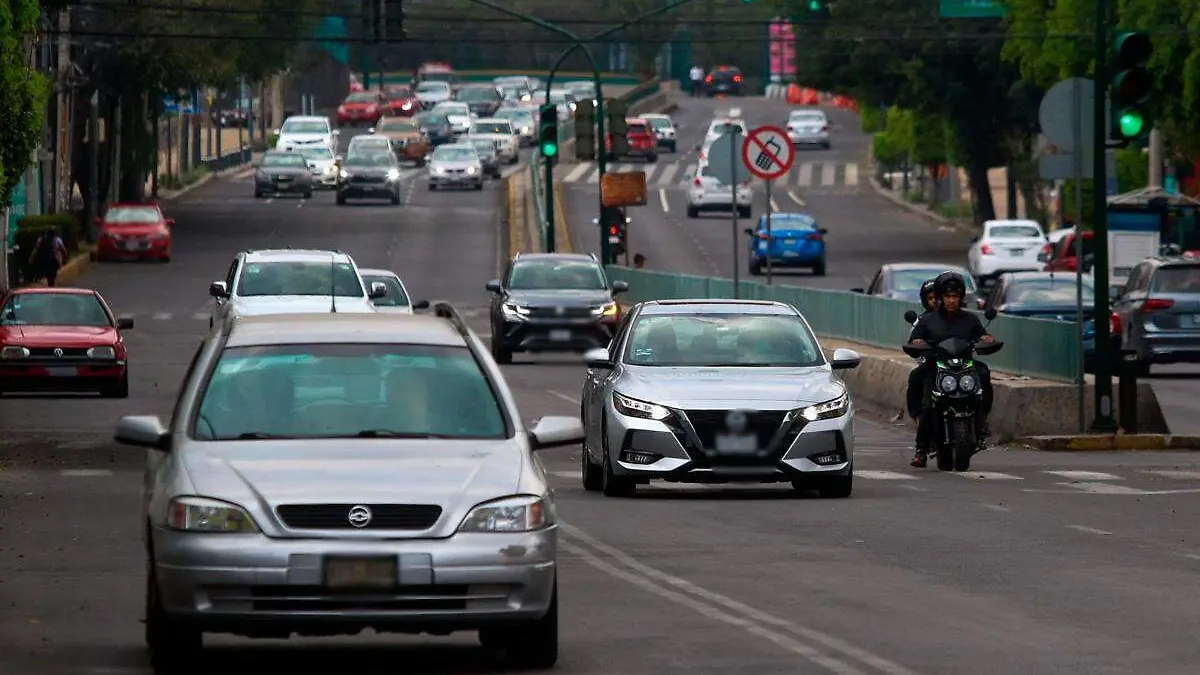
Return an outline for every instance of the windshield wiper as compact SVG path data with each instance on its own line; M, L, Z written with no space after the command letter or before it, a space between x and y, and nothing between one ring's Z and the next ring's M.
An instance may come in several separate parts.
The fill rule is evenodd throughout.
M236 437L236 440L247 440L270 439L283 439L292 438L291 436L285 435L274 434L263 432L243 432Z
M404 432L385 429L368 429L357 432L356 436L362 438L392 438L415 439L450 439L457 437L446 434L442 434L421 432Z

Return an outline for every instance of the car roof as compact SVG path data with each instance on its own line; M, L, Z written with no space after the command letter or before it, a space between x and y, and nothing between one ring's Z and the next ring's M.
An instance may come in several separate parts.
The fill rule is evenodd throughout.
M502 123L507 123L510 121L504 118L490 117L485 118L478 118L472 121L472 124L487 123L491 122Z
M951 271L960 272L965 271L965 267L957 265L932 262L901 262L899 263L888 263L883 266L884 268L895 271L901 271L919 269L935 269L943 271Z
M594 258L589 254L577 253L520 253L514 260L514 262L538 261L543 260L555 260L587 262L596 262Z
M13 289L9 295L46 294L93 295L98 295L98 292L93 289L74 287L29 287Z
M994 219L992 220L985 221L984 226L986 229L994 226L1035 226L1041 229L1041 224L1036 221L1028 219Z
M318 121L329 122L329 118L324 116L293 115L285 119L285 122L290 121Z
M374 268L368 269L360 269L359 272L361 276L389 276L399 279L399 275L390 270Z
M115 202L108 205L106 209L121 208L154 208L156 209L161 208L157 202Z
M467 342L450 321L431 315L405 315L377 313L331 313L324 314L283 314L237 317L226 343L227 347L259 346L314 343L337 344L419 344L464 347Z
M670 120L671 116L667 114L661 113L644 113L639 116L644 119L666 119Z
M789 116L817 114L824 117L826 113L822 109L815 107L805 107L793 109L789 112Z
M456 141L457 142L443 144L435 148L435 152L438 150L448 148L460 148L474 150L474 146L468 143Z
M753 300L721 299L675 299L649 301L642 303L641 314L650 315L708 313L735 313L798 316L798 312L794 307L780 302Z
M264 249L260 250L247 251L245 257L247 262L297 262L328 261L332 260L342 263L353 263L352 258L347 254L336 251L309 249Z
M1065 283L1069 283L1073 284L1076 277L1076 272L1062 272L1027 271L1023 272L1016 272L1006 273L1011 281L1057 280L1061 280ZM1083 274L1082 277L1086 280L1090 282L1092 278L1091 274Z

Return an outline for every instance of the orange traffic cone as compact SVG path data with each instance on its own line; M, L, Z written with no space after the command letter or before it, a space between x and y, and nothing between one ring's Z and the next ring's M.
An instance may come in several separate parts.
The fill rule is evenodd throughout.
M792 104L799 104L801 95L800 88L795 84L793 83L788 85L786 96L787 103Z
M806 88L801 90L801 105L812 105L814 106L819 104L819 98L817 93L815 90Z

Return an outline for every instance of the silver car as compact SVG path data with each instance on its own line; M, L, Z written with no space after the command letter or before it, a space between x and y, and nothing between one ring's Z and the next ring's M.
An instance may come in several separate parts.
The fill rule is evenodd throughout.
M483 164L473 145L465 143L439 145L433 152L429 163L428 186L429 190L436 190L446 187L467 187L477 190L483 190L484 170Z
M821 109L809 109L795 110L790 113L787 122L787 133L791 142L795 146L807 145L829 149L831 146L829 134L829 121Z
M404 284L397 274L391 271L383 269L361 269L360 274L365 284L372 288L377 284L385 286L387 290L386 295L374 300L374 305L377 312L386 313L413 314L414 310L429 309L430 303L426 300L412 301Z
M582 413L586 434L582 457L583 485L589 491L602 490L606 496L628 496L651 479L690 483L759 482L790 482L796 490L817 489L823 497L847 498L852 492L854 409L846 387L833 371L858 367L861 357L854 351L838 348L828 362L806 321L793 306L775 302L740 300L664 300L641 303L631 308L608 349L595 349L584 354L589 369L582 391Z
M549 667L557 661L557 515L545 472L532 450L580 443L583 428L575 417L545 417L528 430L496 363L451 307L441 304L436 315L341 314L264 316L232 320L212 332L196 353L168 423L155 416L122 417L114 435L119 443L146 448L143 514L147 567L145 632L156 673L193 663L202 653L204 632L275 638L297 635L349 635L364 631L446 634L478 629L480 641L523 667Z

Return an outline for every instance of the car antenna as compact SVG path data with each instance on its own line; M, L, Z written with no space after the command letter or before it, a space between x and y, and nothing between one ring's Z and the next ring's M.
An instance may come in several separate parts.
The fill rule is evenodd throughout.
M337 313L336 300L336 285L335 281L336 267L336 255L331 253L331 284L330 288L331 294L331 300L330 313Z

